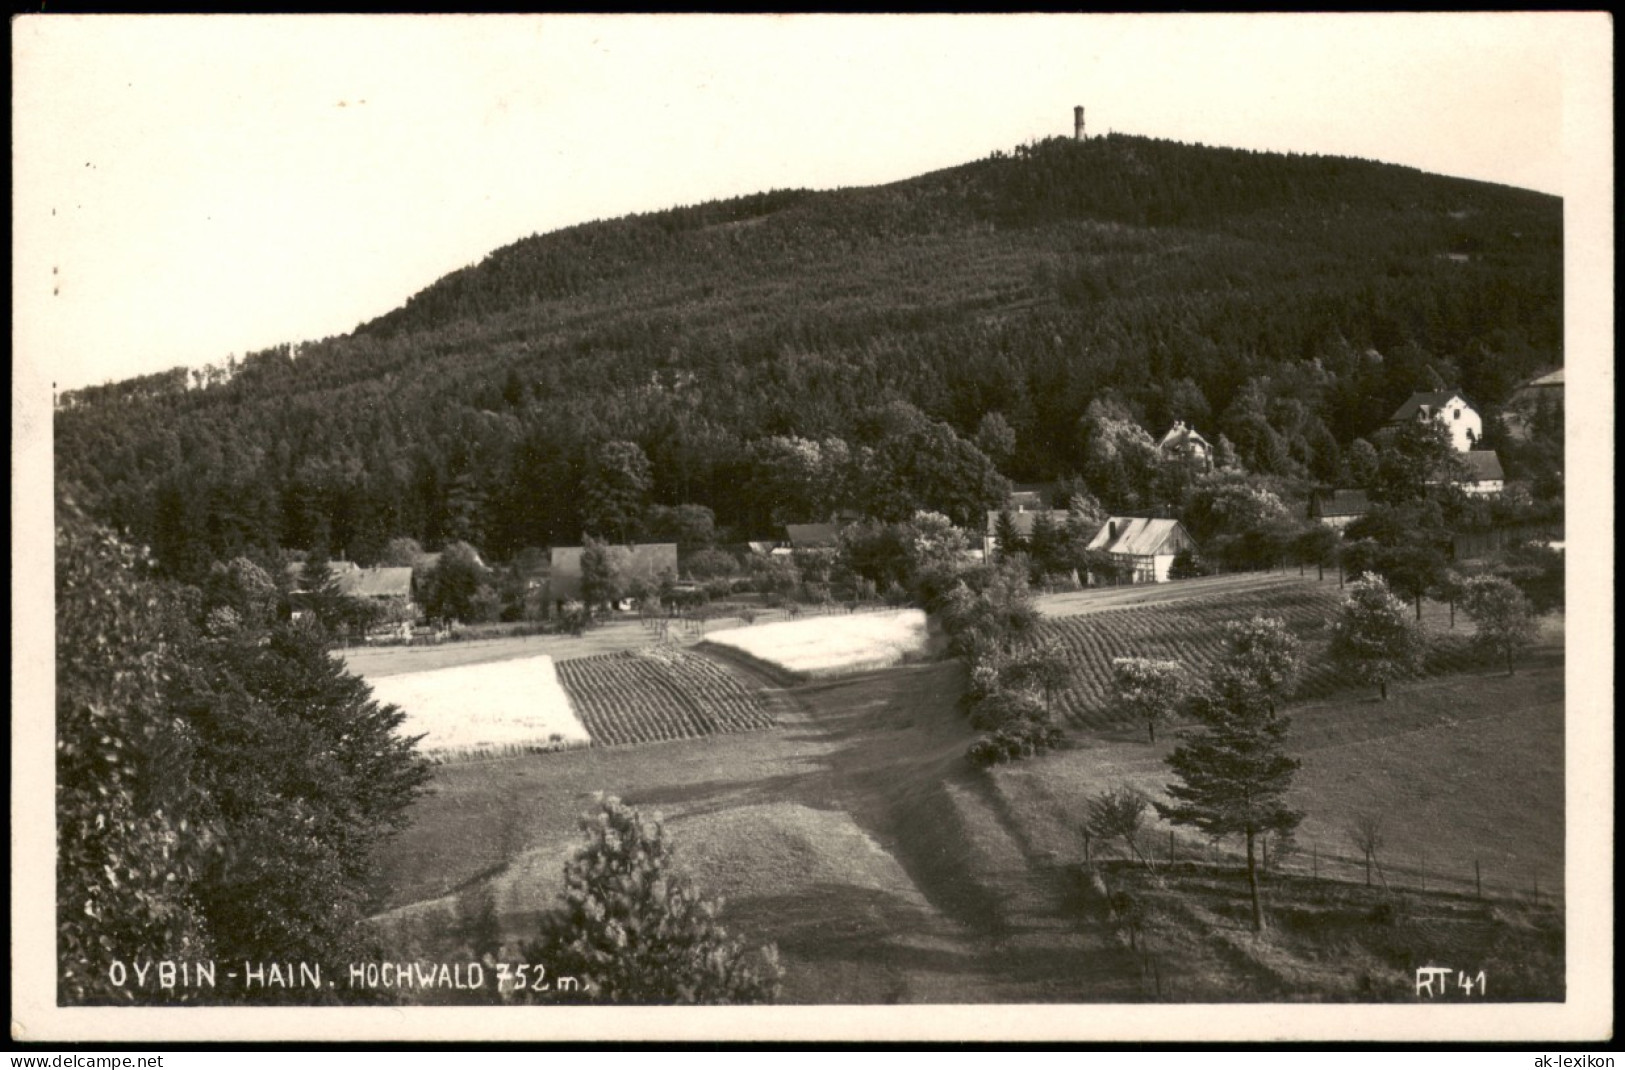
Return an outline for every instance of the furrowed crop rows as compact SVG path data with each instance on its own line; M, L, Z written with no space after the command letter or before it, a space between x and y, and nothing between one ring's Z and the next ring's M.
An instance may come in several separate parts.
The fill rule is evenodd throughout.
M1101 729L1125 723L1108 703L1113 658L1135 656L1178 661L1192 680L1201 680L1225 653L1224 624L1260 615L1281 618L1303 644L1305 668L1298 692L1299 697L1315 697L1350 686L1324 655L1342 593L1335 586L1315 584L1203 598L1164 605L1125 608L1043 622L1039 633L1059 644L1072 668L1071 685L1055 697L1056 710L1075 726ZM1473 659L1459 644L1442 646L1428 659L1427 672L1459 671Z
M774 723L759 694L707 658L678 650L653 653L623 652L558 662L556 672L580 719L597 745L613 745L671 740L767 727Z

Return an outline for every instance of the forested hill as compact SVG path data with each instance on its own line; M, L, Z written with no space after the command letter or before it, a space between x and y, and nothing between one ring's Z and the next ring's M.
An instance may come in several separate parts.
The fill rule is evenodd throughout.
M584 526L583 491L609 456L647 471L647 506L705 505L738 537L764 536L783 515L851 504L881 516L928 504L969 522L1005 476L1023 481L1089 472L1081 423L1093 402L1113 400L1155 435L1178 417L1230 442L1254 471L1335 482L1347 445L1374 430L1412 390L1457 386L1490 411L1527 375L1561 363L1562 203L1554 197L1364 161L1244 152L1115 135L1080 143L1058 138L884 187L823 192L783 191L579 226L519 241L445 278L348 336L64 395L56 418L58 479L97 513L147 543L178 574L251 547L325 547L365 562L395 534L433 545L464 537L498 560L524 547L576 542ZM850 474L845 485L762 493L812 454ZM643 458L604 450L613 442L635 443ZM771 436L797 436L795 460Z

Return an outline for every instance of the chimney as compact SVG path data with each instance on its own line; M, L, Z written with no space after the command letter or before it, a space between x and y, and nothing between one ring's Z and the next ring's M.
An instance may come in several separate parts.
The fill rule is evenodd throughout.
M1086 140L1085 125L1085 109L1081 106L1075 106L1074 111L1075 139L1080 142Z

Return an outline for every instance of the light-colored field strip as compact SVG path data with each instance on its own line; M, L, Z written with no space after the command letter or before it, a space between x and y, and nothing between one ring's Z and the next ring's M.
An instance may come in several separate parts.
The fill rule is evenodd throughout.
M526 659L451 667L416 673L403 673L369 680L378 701L399 706L408 717L401 731L409 735L427 734L421 745L426 752L443 756L497 754L548 744L551 739L567 745L587 744L589 737L557 677L553 658L544 655Z
M930 647L926 614L917 608L891 612L825 617L718 631L708 637L712 643L728 646L793 672L811 675L828 675L888 667L926 653Z

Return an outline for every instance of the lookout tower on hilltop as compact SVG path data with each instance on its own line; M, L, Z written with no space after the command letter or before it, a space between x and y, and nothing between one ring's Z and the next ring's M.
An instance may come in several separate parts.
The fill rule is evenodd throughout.
M1074 136L1075 140L1080 142L1086 140L1085 119L1085 110L1083 106L1074 106Z

